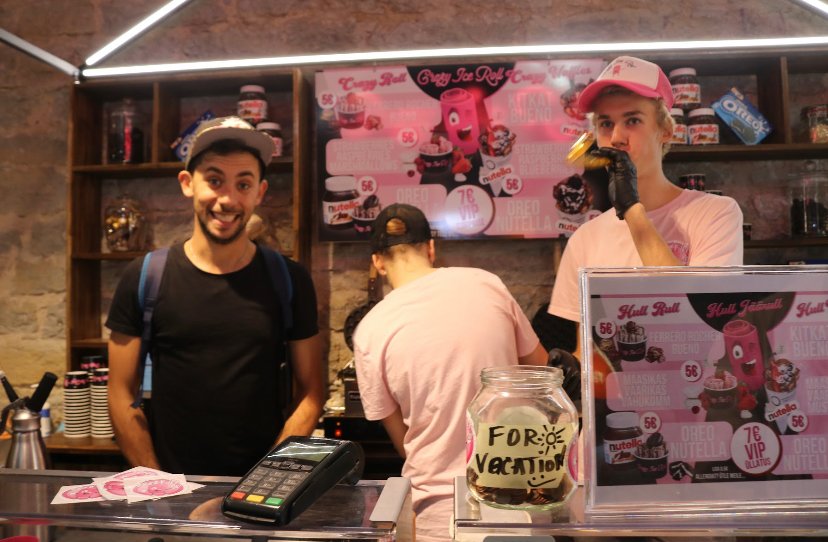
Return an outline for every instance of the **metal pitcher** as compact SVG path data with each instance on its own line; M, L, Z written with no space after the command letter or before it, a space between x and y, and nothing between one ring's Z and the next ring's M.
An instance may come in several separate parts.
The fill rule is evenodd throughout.
M40 415L36 412L32 411L25 407L24 402L29 398L21 398L6 406L3 411L2 424L3 429L7 418L12 411L12 440L5 464L7 468L42 470L48 469L50 465L49 457L40 432Z

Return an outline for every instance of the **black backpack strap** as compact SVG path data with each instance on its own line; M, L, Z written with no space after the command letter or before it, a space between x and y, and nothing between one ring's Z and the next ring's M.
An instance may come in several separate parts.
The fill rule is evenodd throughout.
M152 340L152 318L169 249L165 247L146 254L142 265L138 288L138 302L143 314L142 320L143 324L139 357L139 367L138 371L139 383L132 407L139 408L142 404L145 369L149 360Z

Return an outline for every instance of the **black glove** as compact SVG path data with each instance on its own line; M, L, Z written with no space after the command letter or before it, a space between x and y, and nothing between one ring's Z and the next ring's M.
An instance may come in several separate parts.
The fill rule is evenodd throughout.
M615 208L618 218L623 220L624 215L629 208L639 201L637 186L637 173L636 168L628 154L624 151L608 147L602 147L596 150L591 151L589 155L608 158L612 161L607 168L609 176L608 192L610 200Z
M581 399L581 378L580 363L578 359L570 353L564 350L557 348L553 348L549 353L547 366L552 367L557 367L563 371L564 378L562 387L573 402Z

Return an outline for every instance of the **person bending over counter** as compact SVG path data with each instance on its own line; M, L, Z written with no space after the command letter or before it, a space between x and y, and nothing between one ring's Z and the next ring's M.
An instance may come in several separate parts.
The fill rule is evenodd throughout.
M324 402L325 386L318 328L316 296L310 275L301 265L284 258L293 291L289 309L285 313L263 251L245 233L246 224L268 188L263 176L273 151L272 139L237 117L225 117L201 124L178 179L183 195L193 200L193 229L191 238L170 248L152 318L152 398L148 416L133 402L141 380L139 356L143 323L138 293L142 259L131 262L120 281L105 325L112 331L109 342L110 377L109 408L117 440L129 463L157 468L176 473L241 476L278 442L290 435L309 435L314 430ZM278 366L288 354L295 378L294 409L286 420L281 407L290 401L280 395ZM288 330L284 322L293 319Z
M449 522L452 510L453 481L456 476L465 474L465 410L480 387L480 373L483 368L516 364L546 365L547 355L521 308L497 276L481 269L452 267L434 268L435 246L428 220L418 208L404 204L393 204L382 211L374 222L371 241L372 260L380 275L386 276L393 290L369 312L356 329L354 340L355 361L361 397L366 417L371 420L381 420L398 452L405 458L402 472L412 483L412 501L416 519L417 540L449 540Z
M741 265L743 261L742 213L737 203L732 198L679 188L666 177L662 168L662 159L668 150L674 124L669 109L673 103L673 92L668 78L657 65L634 57L622 56L612 61L596 80L583 89L577 106L583 113L590 113L598 148L590 154L608 159L609 191L612 208L577 229L567 244L556 276L548 313L576 322L580 321L578 269L585 268L660 266L722 266Z

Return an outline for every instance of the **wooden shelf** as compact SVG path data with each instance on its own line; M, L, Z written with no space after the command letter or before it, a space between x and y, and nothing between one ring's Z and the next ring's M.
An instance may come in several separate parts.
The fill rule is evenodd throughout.
M62 433L55 433L43 439L49 453L50 452L80 454L115 454L120 455L120 449L113 438L81 437L79 438L68 438Z
M101 353L107 347L101 323L107 309L104 289L112 286L112 265L142 258L145 252L107 252L101 248L104 200L113 186L137 182L175 179L184 166L169 146L187 126L208 108L219 116L235 112L240 87L245 84L262 84L266 89L270 116L282 124L289 155L273 159L265 174L281 177L272 185L283 192L278 198L291 207L292 252L285 255L308 265L310 256L310 185L308 179L309 157L307 150L308 135L309 89L304 75L299 69L263 69L203 73L158 75L85 81L72 87L69 126L69 190L67 216L67 370L77 369L84 355ZM125 98L131 98L135 103L146 143L145 162L134 164L102 164L102 151L106 146L106 112Z
M72 259L78 261L130 261L134 259L143 257L148 252L144 251L138 252L82 252L72 255ZM289 258L295 258L294 254L290 252L281 251L282 255Z
M783 144L770 143L750 146L744 145L711 145L689 146L674 146L666 156L664 160L668 162L725 161L742 161L816 159L825 159L828 154L828 144L817 144L805 143Z
M828 247L828 237L796 237L792 238L775 239L763 240L745 240L744 245L745 249L758 249L781 248L800 248L823 247Z
M75 165L72 169L73 173L84 174L99 177L135 178L146 177L176 176L183 168L184 162L174 162L143 163L135 164L109 164ZM290 172L293 167L293 157L278 157L273 160L267 169L267 173L283 173Z
M83 339L75 339L70 341L70 343L73 348L90 349L105 349L107 346L107 340L100 338L87 338Z

